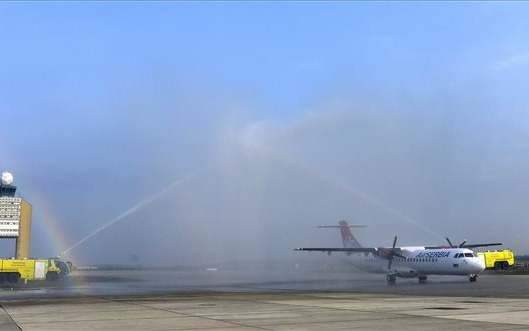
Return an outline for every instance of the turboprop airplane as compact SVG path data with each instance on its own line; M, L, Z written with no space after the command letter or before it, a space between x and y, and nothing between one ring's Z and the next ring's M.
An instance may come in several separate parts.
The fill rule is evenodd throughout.
M365 227L365 225L350 225L345 221L340 221L338 226L321 226L317 228L340 228L344 248L297 248L296 251L318 251L327 252L330 256L331 252L343 252L350 257L350 261L355 267L368 272L386 274L388 285L396 284L396 277L407 278L418 278L419 282L425 282L428 275L467 275L470 282L476 282L477 274L482 272L485 268L484 262L470 248L502 245L502 243L466 244L466 240L456 247L446 238L450 246L422 246L396 247L397 236L395 236L392 247L362 247L351 232L351 227Z

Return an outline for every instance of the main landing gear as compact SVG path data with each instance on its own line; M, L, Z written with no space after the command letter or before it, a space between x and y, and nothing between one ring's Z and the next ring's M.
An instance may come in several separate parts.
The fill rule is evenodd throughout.
M423 276L418 276L419 283L426 283L427 279L427 276L425 275Z
M387 285L395 285L396 283L396 275L388 274L387 275Z
M478 275L476 274L470 274L469 277L469 281L472 282L476 282Z

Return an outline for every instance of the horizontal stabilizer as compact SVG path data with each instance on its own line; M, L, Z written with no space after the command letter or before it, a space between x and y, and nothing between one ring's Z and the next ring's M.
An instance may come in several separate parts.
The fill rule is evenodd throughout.
M318 225L317 228L338 228L347 227L351 228L356 227L367 227L367 225Z

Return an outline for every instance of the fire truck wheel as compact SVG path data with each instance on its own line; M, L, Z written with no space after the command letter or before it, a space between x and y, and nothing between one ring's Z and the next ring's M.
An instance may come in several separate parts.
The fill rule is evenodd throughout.
M17 283L20 277L21 276L17 273L10 273L8 277L8 282L11 283Z
M58 279L58 275L57 272L48 272L46 275L46 280L50 281L54 281Z

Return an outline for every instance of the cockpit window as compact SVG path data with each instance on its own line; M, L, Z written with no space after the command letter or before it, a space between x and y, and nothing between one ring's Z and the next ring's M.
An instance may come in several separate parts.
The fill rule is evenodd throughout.
M474 257L473 253L464 253L465 257Z

